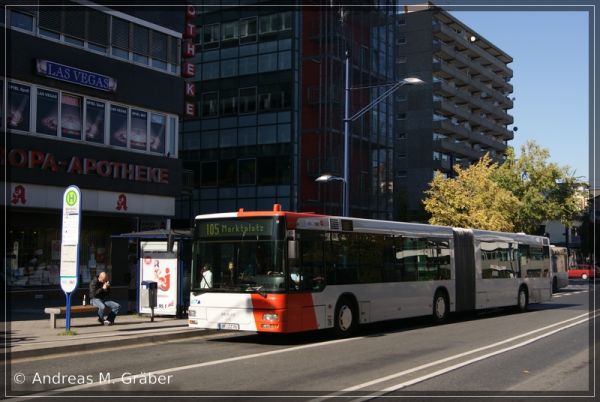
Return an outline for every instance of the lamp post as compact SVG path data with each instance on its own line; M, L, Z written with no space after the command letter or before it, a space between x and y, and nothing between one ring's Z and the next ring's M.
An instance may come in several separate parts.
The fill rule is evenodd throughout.
M419 85L425 83L421 79L414 77L408 77L395 83L389 84L376 85L371 87L380 87L387 86L391 87L353 115L349 117L350 99L350 90L359 88L350 88L350 61L349 52L345 51L345 86L344 109L344 174L342 179L336 176L324 175L318 178L317 181L321 178L327 176L331 177L320 181L332 181L334 177L343 180L342 216L349 217L349 126L350 122L356 120L370 110L379 103L387 98L403 85Z

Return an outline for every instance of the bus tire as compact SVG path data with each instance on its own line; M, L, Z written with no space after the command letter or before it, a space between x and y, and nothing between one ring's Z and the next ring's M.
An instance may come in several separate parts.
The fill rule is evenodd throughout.
M346 296L342 296L338 301L335 308L334 325L334 330L336 337L343 338L351 336L356 330L358 325L358 311L356 305L350 297Z
M558 288L557 279L556 277L553 278L552 287L552 293L556 293L558 292Z
M446 292L442 290L437 290L434 297L433 302L433 309L432 313L434 322L438 324L445 322L447 319L449 311L449 304L448 297Z
M522 285L519 289L518 293L517 304L517 311L519 312L523 312L527 311L528 307L528 292L526 287Z

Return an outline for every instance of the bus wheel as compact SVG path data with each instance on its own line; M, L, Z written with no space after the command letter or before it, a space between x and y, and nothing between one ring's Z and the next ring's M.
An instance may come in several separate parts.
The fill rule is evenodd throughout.
M357 326L358 314L354 305L348 297L342 297L337 303L335 311L335 333L337 337L350 337L355 331Z
M584 274L581 275L581 279L583 280L587 280L588 279L588 275L584 273Z
M519 312L523 312L527 311L528 307L528 293L526 288L522 286L519 290L518 295L518 300L517 309Z
M449 310L448 299L444 291L437 291L434 297L433 308L433 318L435 323L442 323L447 320Z

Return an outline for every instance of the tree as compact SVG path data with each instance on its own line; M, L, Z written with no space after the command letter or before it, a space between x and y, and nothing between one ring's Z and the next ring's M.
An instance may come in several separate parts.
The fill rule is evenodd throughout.
M427 197L423 202L426 211L432 215L428 223L450 226L502 231L510 231L514 230L513 217L520 204L519 200L508 190L499 186L492 178L498 168L497 164L492 163L487 153L481 160L465 169L458 165L454 166L456 178L446 178L438 171L434 176L429 188L426 192Z
M574 218L580 216L585 207L585 193L582 186L573 174L568 166L562 167L555 163L549 162L550 155L548 150L541 147L534 141L529 141L521 146L521 152L518 159L510 146L507 150L507 157L505 162L493 172L491 178L502 188L512 193L520 202L512 218L515 231L530 233L535 233L542 224L549 220L559 220L565 225L569 227Z

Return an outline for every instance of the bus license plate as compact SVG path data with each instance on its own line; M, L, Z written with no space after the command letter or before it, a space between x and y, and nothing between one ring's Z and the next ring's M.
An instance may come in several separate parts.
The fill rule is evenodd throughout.
M239 330L239 324L235 323L219 323L218 325L218 329L225 330Z

